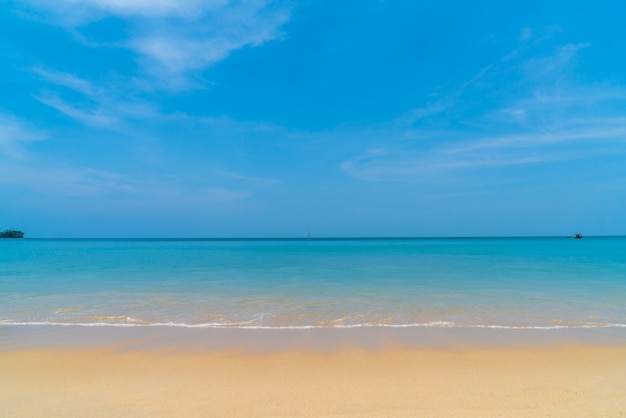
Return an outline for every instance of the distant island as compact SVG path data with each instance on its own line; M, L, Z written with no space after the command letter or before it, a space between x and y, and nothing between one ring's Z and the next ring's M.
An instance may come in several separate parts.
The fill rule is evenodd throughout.
M2 232L0 232L0 238L22 238L24 237L24 233L22 231L12 230L6 230Z

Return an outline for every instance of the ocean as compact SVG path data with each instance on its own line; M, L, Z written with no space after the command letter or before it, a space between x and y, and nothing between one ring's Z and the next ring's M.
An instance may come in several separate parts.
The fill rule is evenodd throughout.
M65 325L137 327L157 326L222 328L289 329L379 327L438 327L546 329L626 327L626 237L586 237L582 239L559 237L531 238L296 239L0 239L0 325L54 324Z

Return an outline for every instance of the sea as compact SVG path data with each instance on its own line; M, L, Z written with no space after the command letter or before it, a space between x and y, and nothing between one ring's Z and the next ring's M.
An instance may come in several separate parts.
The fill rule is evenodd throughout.
M127 327L164 326L198 328L307 329L314 328L399 327L544 329L626 327L626 237L585 237L581 240L568 237L503 238L238 239L0 239L0 325L37 325Z

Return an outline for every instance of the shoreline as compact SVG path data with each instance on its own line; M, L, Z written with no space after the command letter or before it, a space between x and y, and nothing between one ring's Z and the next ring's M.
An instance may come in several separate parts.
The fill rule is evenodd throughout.
M626 346L626 327L530 329L440 327L414 327L402 328L380 327L288 329L210 328L190 328L167 326L135 326L129 327L105 326L57 325L0 325L0 350L22 350L47 348L78 349L91 349L112 346L123 347L127 349L197 351L237 350L253 352L264 352L298 350L335 351L348 348L370 350L379 350L389 348L446 350L464 348L543 348L567 345L586 346Z
M536 331L439 329L386 329L264 330L29 326L6 326L0 326L0 412L15 417L80 416L199 417L204 416L279 417L312 416L318 417L509 416L527 417L536 416L623 416L626 412L626 332L622 329Z

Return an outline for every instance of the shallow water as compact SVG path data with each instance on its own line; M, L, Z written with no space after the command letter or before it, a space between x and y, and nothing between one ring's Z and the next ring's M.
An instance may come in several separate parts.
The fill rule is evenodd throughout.
M287 328L383 326L388 327L489 327L551 329L597 327L626 327L626 237L586 237L581 240L560 238L499 238L262 240L0 240L0 324L68 324L132 326L167 325L185 327L246 328Z

